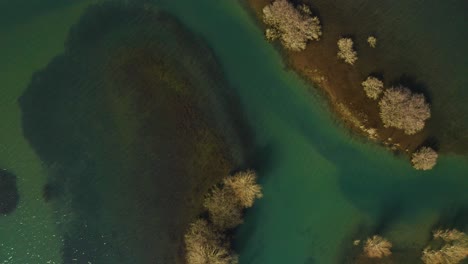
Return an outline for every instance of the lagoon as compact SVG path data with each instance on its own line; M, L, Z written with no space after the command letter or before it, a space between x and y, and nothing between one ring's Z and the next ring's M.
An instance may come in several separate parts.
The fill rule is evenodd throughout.
M311 88L292 72L287 70L277 50L264 40L262 31L237 1L191 0L155 0L150 3L176 16L193 32L202 37L213 50L221 65L230 88L239 98L242 111L248 124L253 144L253 167L257 170L264 189L264 198L247 211L245 222L235 234L235 249L240 255L240 263L342 263L352 250L352 241L377 232L389 238L404 256L401 263L413 263L419 257L413 253L424 247L433 226L451 224L467 231L468 215L468 162L466 157L445 155L441 157L438 165L430 172L416 172L404 157L395 156L385 149L359 137L353 136L330 113L324 100L316 90ZM0 217L0 242L5 245L0 248L0 261L7 263L60 263L62 242L52 210L43 200L41 190L46 178L42 163L24 138L21 129L21 114L16 101L28 85L33 73L42 68L55 56L61 53L67 32L91 1L64 4L54 8L51 0L49 8L43 8L45 13L26 12L27 16L14 24L0 25L0 29L8 36L7 41L0 44L3 60L0 65L1 118L2 124L1 134L0 165L17 174L20 193L20 205L14 213Z

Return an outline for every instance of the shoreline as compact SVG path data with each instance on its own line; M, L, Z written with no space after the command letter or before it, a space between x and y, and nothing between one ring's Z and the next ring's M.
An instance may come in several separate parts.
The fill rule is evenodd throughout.
M305 50L297 52L285 50L278 41L271 43L282 56L286 67L296 73L314 89L318 90L321 95L326 97L326 104L335 117L354 135L358 134L398 154L405 153L409 156L420 147L424 145L429 145L435 148L441 153L461 154L439 146L435 138L429 131L429 123L421 131L413 135L407 135L401 130L394 128L385 128L381 121L379 113L378 102L366 97L361 84L369 75L383 76L382 72L386 72L384 82L386 89L399 83L410 86L417 83L402 72L396 73L382 69L378 56L382 51L378 47L372 48L368 46L365 39L355 39L353 32L346 31L344 23L338 17L336 22L323 24L322 17L316 9L312 8L314 14L320 18L323 29L323 34L321 40L309 42ZM354 66L348 65L338 59L336 55L337 50L336 41L342 36L349 36L354 39L359 58ZM240 3L246 11L254 18L256 24L264 31L267 27L262 21L262 8L272 2L268 0L245 0ZM370 36L375 32L368 32Z

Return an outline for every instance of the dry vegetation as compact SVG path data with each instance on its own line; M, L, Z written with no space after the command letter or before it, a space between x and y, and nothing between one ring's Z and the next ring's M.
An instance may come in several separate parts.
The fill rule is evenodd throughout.
M225 178L223 183L226 189L231 189L242 207L247 208L252 207L255 200L262 197L261 185L256 184L256 175L254 171L250 170L244 172L240 172L232 176Z
M230 249L230 246L224 234L225 231L236 227L242 223L242 217L243 209L253 206L254 200L262 197L261 186L256 183L257 176L254 171L249 170L244 172L240 172L232 176L224 178L222 186L214 186L205 199L204 205L208 212L210 222L203 219L199 219L192 224L185 235L186 255L187 264L232 264L237 263L237 258Z
M432 149L433 148L427 147L421 147L419 150L412 154L412 158L411 161L413 165L413 167L419 170L429 170L433 168L436 164L438 156L437 152Z
M241 205L236 198L235 193L229 188L225 188L215 187L211 192L206 198L204 202L204 206L207 210L209 214L211 220L216 227L220 229L230 229L235 227L242 223L242 209Z
M380 111L380 116L385 127L393 127L404 130L405 133L409 135L415 134L424 128L425 122L430 116L430 110L429 106L426 102L424 96L421 94L412 94L408 88L402 87L401 86L396 88L391 88L385 91L383 97L379 103Z
M367 39L367 41L370 47L375 48L377 44L377 38L373 36L369 36Z
M375 235L371 238L368 238L365 243L364 246L364 252L368 258L382 258L388 256L392 255L391 254L392 243L380 236Z
M237 262L237 257L230 252L230 247L224 236L213 229L206 220L199 219L190 225L190 226L185 236L186 251L187 251L186 259L188 264L232 264Z
M347 63L351 65L355 65L354 64L358 58L357 56L357 52L354 50L353 46L354 44L352 39L350 38L342 38L337 41L338 50L339 50L337 54L338 58L342 59Z
M367 96L368 97L375 100L379 97L383 90L384 86L382 81L375 77L371 76L369 76L363 83L362 81L362 85Z
M275 0L272 4L268 5L263 8L263 21L270 27L265 30L266 38L270 41L272 41L279 38L285 48L294 51L300 51L305 49L308 40L319 40L321 35L322 35L320 22L318 17L312 17L310 9L304 5L298 8L296 8L286 0Z
M468 258L468 237L466 234L455 229L451 230L438 230L433 233L434 240L441 240L445 243L438 249L433 249L429 246L424 249L421 257L422 261L426 264L456 264Z

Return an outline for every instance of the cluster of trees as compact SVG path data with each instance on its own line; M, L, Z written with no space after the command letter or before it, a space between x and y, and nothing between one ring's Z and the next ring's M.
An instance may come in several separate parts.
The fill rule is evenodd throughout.
M351 65L355 65L354 64L358 58L357 56L357 52L355 51L353 47L354 43L352 39L350 38L342 38L337 41L338 48L338 52L337 54L338 58L342 59L343 60L347 63Z
M381 119L385 127L393 127L404 130L406 134L411 135L416 133L423 129L425 125L425 121L430 117L430 108L422 94L413 94L408 88L400 86L401 87L391 88L385 91L383 97L379 103ZM415 169L422 170L429 170L433 168L437 161L438 155L436 151L429 147L424 146L412 154L411 161ZM384 90L384 85L382 81L376 77L368 76L366 80L361 83L365 93L369 98L377 100Z
M393 127L404 130L406 134L411 135L416 133L423 129L425 122L431 115L429 106L422 94L413 94L408 88L400 86L401 87L394 87L387 89L384 93L383 97L379 103L381 119L385 127Z
M262 191L261 186L256 183L257 176L254 171L249 170L244 172L240 172L232 176L228 176L223 180L222 184L214 186L205 199L204 206L208 213L209 219L199 219L191 224L185 236L186 254L186 259L188 264L232 264L237 263L237 256L231 251L229 240L225 232L236 227L242 223L242 214L244 209L253 206L255 200L262 197Z
M468 235L455 229L447 229L445 230L437 230L433 232L433 239L430 243L422 252L421 260L426 264L456 264L460 263L468 258ZM377 235L368 238L364 244L363 251L366 257L379 259L390 256L391 254L392 243L386 239ZM361 241L359 240L354 241L354 245L358 245Z
M263 20L268 27L265 33L268 40L272 41L279 38L285 48L294 51L300 51L306 48L307 41L312 40L319 40L321 35L322 35L320 21L318 17L314 17L308 7L304 5L297 8L286 0L276 0L269 5L268 5L263 8Z
M376 235L372 237L367 239L364 245L363 250L366 256L370 258L381 258L389 256L393 253L391 251L392 245L393 244L386 239L380 236Z
M412 154L412 157L411 161L413 165L414 168L420 170L429 170L433 168L436 164L438 157L438 155L436 151L429 147L421 147L421 148L416 151L416 152Z
M384 127L392 127L403 130L405 134L410 135L416 134L424 128L426 120L430 118L431 114L429 105L422 94L413 93L407 88L402 86L394 87L385 90L382 80L372 76L369 77L361 83L367 97L376 100L383 94L379 102L379 113ZM295 6L287 0L275 0L271 3L263 8L263 20L268 27L265 33L268 40L272 41L279 38L284 47L289 50L296 51L305 50L308 40L319 40L322 34L320 22L318 17L313 17L310 8L306 5ZM412 163L415 168L421 170L426 170L431 169L435 165L437 158L437 153L431 149L425 147L412 154ZM337 40L338 51L336 56L347 64L354 65L358 58L357 53L354 48L354 43L352 39L344 37ZM370 47L375 48L377 44L377 38L371 35L366 39ZM232 223L224 223L228 225L234 225L240 217L234 214L238 211L233 210L233 216ZM222 195L219 190L215 190L214 195L222 199Z
M424 249L421 259L426 264L455 264L460 263L464 260L468 258L468 235L455 229L450 230L436 230L433 234L433 243L440 246L436 249L432 249L431 245ZM442 241L442 245L440 245L440 241Z

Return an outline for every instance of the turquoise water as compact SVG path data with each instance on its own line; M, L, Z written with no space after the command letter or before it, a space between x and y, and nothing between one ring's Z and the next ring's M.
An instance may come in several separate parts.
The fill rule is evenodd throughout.
M307 87L295 74L286 71L279 55L263 38L261 31L236 1L199 0L195 1L153 1L176 16L194 32L203 37L219 59L230 87L240 97L240 103L253 135L253 146L256 154L254 167L258 170L265 195L246 215L245 222L235 235L235 247L242 263L344 263L343 259L350 251L352 241L377 232L389 238L401 254L410 256L398 263L415 263L410 253L421 249L429 236L431 228L439 223L454 223L460 228L467 228L466 209L468 205L468 164L465 157L442 156L438 165L431 172L417 172L412 169L406 158L397 157L370 142L349 135L329 113L322 99L315 92L307 93ZM16 18L0 26L3 35L8 37L0 45L1 58L7 58L0 62L0 113L2 120L1 133L0 166L17 174L20 193L20 205L14 213L0 217L0 261L7 263L60 263L63 242L57 229L58 224L51 207L43 201L41 190L46 178L43 165L22 135L21 116L17 101L29 83L33 73L45 67L52 58L62 52L68 29L75 23L88 2L43 6L35 12L29 10L23 19ZM94 186L105 192L102 181ZM119 237L117 244L125 243L125 237ZM128 258L121 258L121 263L132 263ZM17 9L16 5L10 10L1 8L6 12Z
M242 263L339 263L352 241L374 232L382 233L395 243L395 247L413 250L423 246L430 234L430 228L437 223L442 212L467 205L468 163L464 158L442 156L435 170L428 172L418 172L412 169L406 158L394 156L386 150L350 136L331 117L320 98L306 92L307 88L293 73L284 71L280 56L263 40L262 33L236 3L214 3L210 1L198 1L194 4L171 1L165 5L195 31L204 36L211 45L222 62L228 78L238 92L255 135L256 148L266 149L264 161L257 165L266 196L246 215L246 222L239 230L236 242ZM409 258L400 263L414 263L414 259ZM364 231L356 235L361 225L365 226Z

